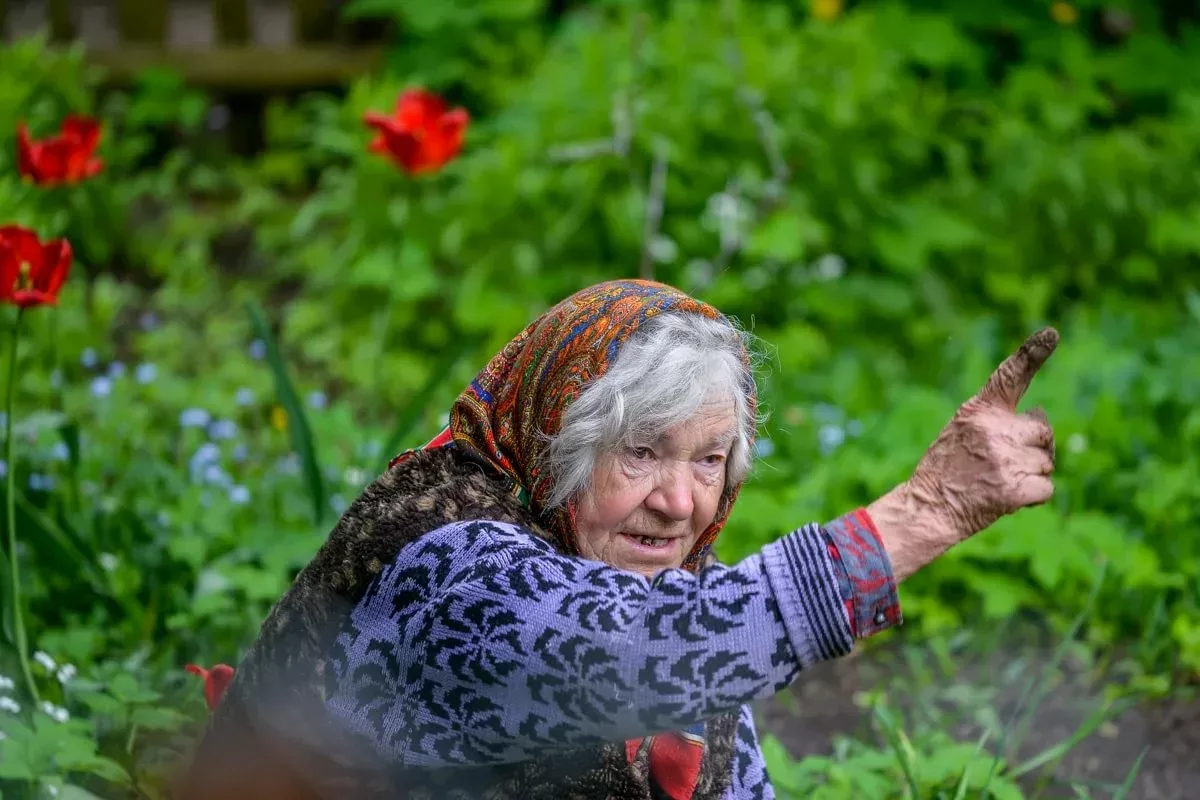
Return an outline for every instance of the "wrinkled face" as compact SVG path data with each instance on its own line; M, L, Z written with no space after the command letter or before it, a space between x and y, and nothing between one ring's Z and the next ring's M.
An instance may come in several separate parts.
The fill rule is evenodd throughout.
M595 470L590 490L577 503L576 525L581 555L652 578L663 569L679 567L697 540L714 519L725 484L727 462L736 433L736 421L732 401L705 405L691 420L665 432L658 440L644 442L601 459Z

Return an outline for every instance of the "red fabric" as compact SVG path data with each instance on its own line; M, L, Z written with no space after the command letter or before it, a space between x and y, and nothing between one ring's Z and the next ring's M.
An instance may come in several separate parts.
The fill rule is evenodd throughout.
M657 786L661 793L672 800L690 800L698 781L704 749L703 739L685 733L658 734L651 739L649 757L650 775L653 783ZM634 760L643 738L626 741L626 754L630 763Z
M825 524L827 550L840 577L839 581L852 635L855 639L868 637L885 629L900 624L902 615L894 578L890 573L879 569L886 557L886 548L876 525L865 508L861 507ZM882 618L876 618L875 610L882 612ZM844 550L838 544L839 540L845 546Z
M233 668L224 664L218 664L210 669L206 669L194 664L188 664L185 668L187 672L200 676L203 680L203 691L210 712L217 707L224 693L233 680L235 672Z

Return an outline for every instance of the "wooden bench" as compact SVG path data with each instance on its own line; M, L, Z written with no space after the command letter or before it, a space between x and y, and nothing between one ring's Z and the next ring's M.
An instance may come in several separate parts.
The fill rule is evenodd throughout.
M340 20L339 0L0 0L0 37L8 42L41 32L47 35L52 45L81 44L88 60L104 69L109 82L123 84L148 67L167 68L180 73L189 84L213 90L243 93L283 91L342 85L382 64L385 33L383 25L348 24Z

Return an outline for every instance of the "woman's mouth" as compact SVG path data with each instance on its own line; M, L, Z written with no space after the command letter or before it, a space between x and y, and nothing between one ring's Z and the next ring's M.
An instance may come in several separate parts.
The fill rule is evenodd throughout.
M639 549L643 549L657 551L663 551L671 548L675 540L675 537L660 537L645 535L626 533L622 532L622 536L629 541L635 544Z

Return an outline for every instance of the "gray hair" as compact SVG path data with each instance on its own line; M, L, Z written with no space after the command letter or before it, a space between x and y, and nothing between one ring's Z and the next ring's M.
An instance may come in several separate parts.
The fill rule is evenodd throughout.
M751 337L731 320L713 320L699 315L668 312L647 321L628 339L604 375L587 385L566 410L560 432L550 438L545 456L554 487L545 504L552 509L589 486L593 471L601 456L658 438L666 429L691 419L703 404L731 399L736 414L735 437L727 464L726 486L739 483L749 474L752 459L751 440L761 420L749 406L747 391L755 391ZM750 364L744 362L744 354L750 354Z

